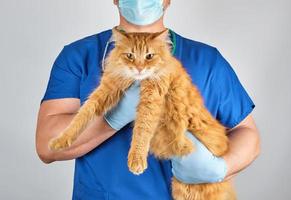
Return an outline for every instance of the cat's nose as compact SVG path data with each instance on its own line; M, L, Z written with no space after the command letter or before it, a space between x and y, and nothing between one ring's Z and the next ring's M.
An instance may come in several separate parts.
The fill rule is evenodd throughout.
M140 66L138 66L135 68L139 71L137 72L140 72L144 69Z

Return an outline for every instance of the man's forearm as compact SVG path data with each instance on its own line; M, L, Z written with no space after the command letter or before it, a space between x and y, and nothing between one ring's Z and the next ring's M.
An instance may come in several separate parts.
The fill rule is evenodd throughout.
M229 140L230 140L229 145L229 151L223 156L227 164L228 170L227 174L226 179L228 179L232 177L239 172L251 164L256 158L259 154L260 150L260 141L258 131L251 116L249 116L238 126L228 132Z
M68 148L61 151L52 151L48 149L48 144L49 140L59 135L69 124L72 120L75 114L60 114L56 115L43 116L47 118L40 123L37 129L37 134L36 141L39 157L46 163L48 163L59 160L67 160L74 159L83 155L87 153L103 142L114 134L116 131L109 127L105 120L101 116L94 119L71 147Z

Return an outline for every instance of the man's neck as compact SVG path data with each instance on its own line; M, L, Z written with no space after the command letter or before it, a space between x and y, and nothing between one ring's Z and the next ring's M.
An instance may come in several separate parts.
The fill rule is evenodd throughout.
M118 28L119 28L127 32L159 32L165 29L165 27L163 22L163 18L162 16L159 20L152 24L148 25L141 26L132 24L128 22L121 16L120 17L120 22L118 26Z

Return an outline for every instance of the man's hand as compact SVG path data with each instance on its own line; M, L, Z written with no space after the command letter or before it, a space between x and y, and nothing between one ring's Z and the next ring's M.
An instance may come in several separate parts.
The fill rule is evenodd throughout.
M219 182L225 178L227 170L227 166L225 160L222 158L214 156L199 140L188 131L187 130L186 135L192 142L196 149L191 153L185 156L180 157L174 156L176 157L171 158L172 164L172 171L174 176L179 180L184 183L191 184L210 183Z
M116 107L115 107L109 111L105 114L104 118L111 127L116 130L119 130L126 125L134 120L136 115L136 108L138 104L140 96L140 82L136 81L126 90L124 95L119 102Z

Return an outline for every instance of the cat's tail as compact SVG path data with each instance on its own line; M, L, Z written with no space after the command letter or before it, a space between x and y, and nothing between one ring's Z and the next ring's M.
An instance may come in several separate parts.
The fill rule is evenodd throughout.
M231 183L227 181L218 183L202 184L185 184L179 181L174 177L172 179L172 193L174 200L237 200L236 194L234 189Z

